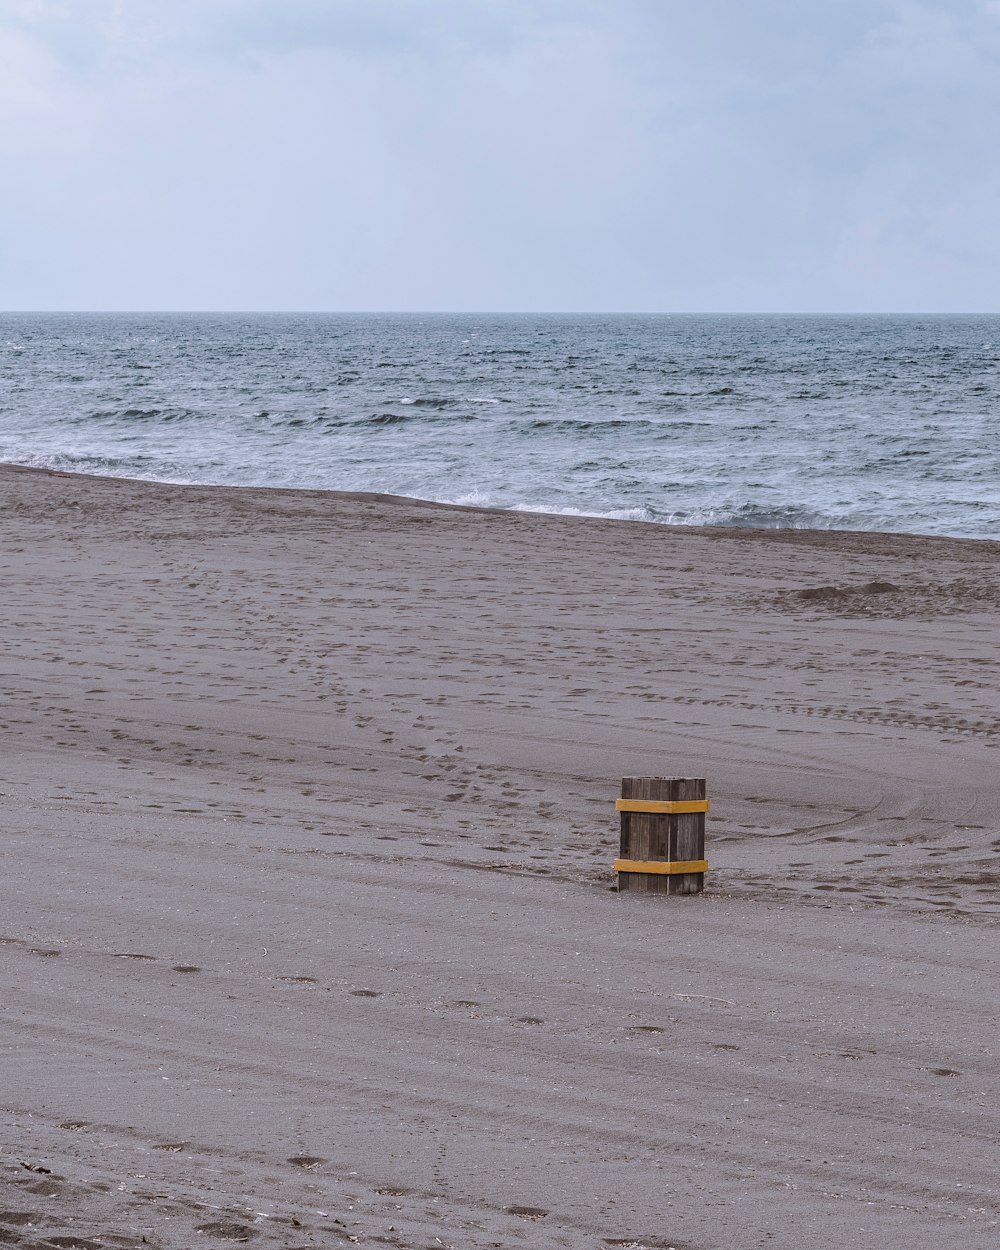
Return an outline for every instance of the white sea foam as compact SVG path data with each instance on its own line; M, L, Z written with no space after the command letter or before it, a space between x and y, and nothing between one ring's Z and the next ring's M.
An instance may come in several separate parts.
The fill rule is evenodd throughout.
M552 515L586 517L601 519L632 521L650 521L654 519L648 508L638 507L619 509L587 509L563 505L549 505L542 503L520 503L513 506L513 511L541 513Z
M523 501L512 503L501 495L476 489L453 497L439 497L434 501L458 506L494 508L519 512L633 521L650 521L654 519L648 509L640 507L603 509L599 507L585 508L542 501Z

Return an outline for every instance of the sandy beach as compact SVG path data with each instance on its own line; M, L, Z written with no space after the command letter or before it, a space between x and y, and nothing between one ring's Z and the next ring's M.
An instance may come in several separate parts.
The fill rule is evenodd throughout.
M162 485L0 468L2 619L0 968L4 979L0 1242L26 1250L207 1246L535 1248L988 1250L1000 1243L1000 1094L997 1059L1000 820L1000 543L876 534L694 529L438 506L389 497ZM643 897L615 891L616 801L622 775L708 778L707 892L695 898Z

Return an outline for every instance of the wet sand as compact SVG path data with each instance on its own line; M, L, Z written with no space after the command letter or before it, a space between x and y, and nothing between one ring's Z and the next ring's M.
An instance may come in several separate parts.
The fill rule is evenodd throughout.
M686 529L442 507L373 496L174 487L0 468L2 615L0 967L4 980L0 1241L18 1247L347 1246L576 1248L982 1250L1000 1243L1000 1104L996 1058L1000 835L1000 544L884 535ZM708 892L697 898L644 897L613 892L620 777L649 774L708 777Z

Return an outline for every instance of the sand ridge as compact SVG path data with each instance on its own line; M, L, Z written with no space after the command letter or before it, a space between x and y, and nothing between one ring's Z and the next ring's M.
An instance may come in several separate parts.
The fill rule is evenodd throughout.
M997 544L889 535L699 530L462 509L370 496L167 486L0 469L0 563L5 591L3 753L6 872L0 904L0 957L17 994L7 1024L6 1240L28 1247L80 1236L101 1244L298 1244L666 1246L697 1250L726 1246L992 1246L998 1225L995 1041L998 809ZM699 900L638 900L612 893L617 779L646 772L709 777L709 892Z

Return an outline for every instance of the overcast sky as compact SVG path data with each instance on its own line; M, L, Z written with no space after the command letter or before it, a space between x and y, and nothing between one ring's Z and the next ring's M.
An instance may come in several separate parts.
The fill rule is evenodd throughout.
M13 309L538 310L595 311L1000 311L1000 0L0 0L0 307Z

